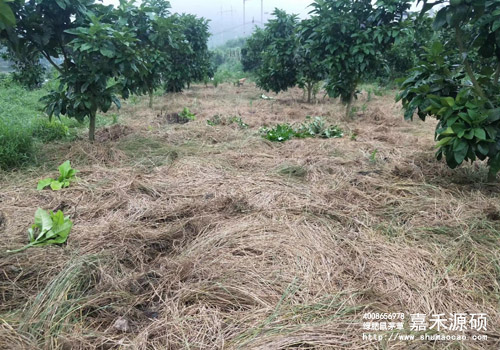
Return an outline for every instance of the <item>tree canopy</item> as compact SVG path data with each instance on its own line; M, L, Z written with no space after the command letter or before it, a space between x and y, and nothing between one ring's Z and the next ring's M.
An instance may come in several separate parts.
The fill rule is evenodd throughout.
M486 160L489 166L489 179L493 180L500 169L500 89L498 84L500 73L500 3L494 1L476 0L472 1L456 0L449 3L442 1L429 3L425 0L421 15L425 16L427 11L438 4L442 6L434 17L433 27L435 31L441 31L434 42L421 53L420 62L413 68L408 76L402 83L398 99L402 100L406 119L412 119L415 112L424 121L428 115L437 118L436 136L438 149L436 155L440 160L443 156L450 168L455 168L465 161Z
M207 46L209 34L207 20L190 15L169 15L169 1L149 0L136 7L133 1L122 0L117 8L103 5L92 0L36 0L27 2L21 1L0 3L11 9L14 21L7 11L1 16L0 38L7 46L11 55L19 60L28 57L44 57L58 72L59 88L44 98L49 116L63 114L82 120L89 117L89 139L94 140L96 112L100 111L107 112L113 103L120 108L119 97L126 98L131 94L149 94L152 98L153 91L164 83L168 91L179 91L193 81L201 80L205 75L210 75L210 58Z

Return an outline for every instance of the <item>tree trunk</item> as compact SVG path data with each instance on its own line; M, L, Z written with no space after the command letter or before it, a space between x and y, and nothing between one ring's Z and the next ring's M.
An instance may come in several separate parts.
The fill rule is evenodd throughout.
M153 106L153 91L151 90L149 90L149 108L151 108L152 110Z
M473 87L477 94L487 102L487 104L493 108L493 106L491 102L486 95L481 85L477 80L475 76L467 56L467 52L465 46L463 42L463 33L460 27L456 26L455 29L455 38L458 45L459 50L462 54L463 58L463 61L466 72L470 79Z
M354 92L353 90L350 94L348 102L346 108L346 113L345 118L348 119L352 119L351 116L351 111L352 105L354 98Z
M352 104L352 100L349 100L346 106L346 110L345 119L350 119L351 115L350 114Z
M96 117L96 110L92 110L89 116L89 139L92 144L95 140L95 135Z
M310 82L308 82L307 85L307 89L308 95L307 102L310 103L311 103L311 97L313 86L314 85Z

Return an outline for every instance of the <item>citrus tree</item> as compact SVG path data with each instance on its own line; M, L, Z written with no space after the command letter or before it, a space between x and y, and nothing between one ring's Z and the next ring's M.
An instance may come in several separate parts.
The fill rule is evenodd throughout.
M434 33L432 29L432 20L430 17L422 16L416 13L409 13L405 21L401 23L401 28L395 42L386 50L380 53L379 63L368 72L368 80L372 80L385 85L392 85L396 79L406 76L409 70L416 66L419 60L419 54L424 46L428 46L435 36L441 33Z
M326 77L326 66L318 53L318 50L311 49L311 43L313 43L314 33L314 22L310 20L302 20L298 28L298 45L296 54L298 74L298 85L307 92L307 102L311 102L314 87Z
M158 22L166 18L170 15L170 4L168 1L158 0L143 1L140 6L134 6L134 0L127 1L122 0L116 10L111 12L110 17L107 21L112 22L119 23L129 28L134 28L135 35L137 40L135 46L136 54L147 70L134 70L129 73L126 78L135 88L137 93L149 95L149 107L153 108L153 94L155 90L162 85L163 81L164 73L168 64L168 58L169 50L162 42L172 40L172 35L169 31L160 33L164 37L160 42L158 30Z
M441 1L430 3L423 1L422 15L438 4L442 5L434 19L433 30L445 32L440 37L448 39L452 43L435 42L422 54L420 62L402 83L398 99L402 100L406 119L412 119L415 113L423 120L428 116L434 116L438 121L435 134L438 150L436 154L438 159L444 158L450 168L455 168L465 161L486 160L489 167L488 179L492 181L500 169L500 91L498 83L500 74L500 3L496 1L478 0L471 1L455 0L449 3Z
M331 97L340 97L342 102L346 104L346 116L350 115L351 105L357 94L357 87L368 75L371 69L379 63L380 53L388 49L399 35L399 23L403 20L405 12L409 9L411 1L407 0L379 0L375 2L368 0L317 0L311 5L313 8L309 26L313 29L310 34L310 47L325 64L327 72L326 90Z
M273 15L275 18L268 21L265 26L265 32L266 40L268 44L262 52L262 61L257 71L257 86L267 91L271 91L278 93L296 85L298 76L297 67L296 54L298 43L296 33L298 22L297 16L275 8Z
M114 7L97 4L92 0L35 0L27 2L12 2L8 3L14 13L16 21L16 27L5 28L1 33L2 38L12 46L21 47L28 51L35 51L43 56L59 73L59 88L43 98L48 116L64 114L82 120L87 117L89 121L89 138L92 142L95 137L95 120L98 109L105 112L110 108L112 103L121 106L117 96L127 97L138 89L131 80L127 80L128 75L146 71L145 64L135 55L138 41L134 29L119 21L106 23L101 20L109 18Z
M166 21L162 21L160 28L160 33L167 32L179 39L174 42L170 40L164 43L168 49L168 60L170 64L170 68L164 75L164 81L166 92L181 92L185 87L189 87L192 82L201 81L208 77L212 77L214 72L212 68L211 57L208 47L209 29L207 20L188 14L179 15L175 14Z
M40 61L41 56L38 52L20 45L16 45L16 42L11 43L4 41L3 44L5 45L6 51L1 55L3 59L8 60L13 66L15 70L12 78L28 89L32 89L40 87L43 82L43 76L45 72L45 69ZM16 19L14 13L11 8L7 3L15 1L13 0L0 0L0 32L3 30L14 27L16 23Z
M253 34L246 42L242 50L242 63L244 70L254 72L257 77L256 85L267 91L278 93L296 85L307 91L307 101L310 103L314 87L324 76L324 64L315 53L308 48L309 36L312 29L310 21L307 20L300 22L296 15L288 14L284 11L276 9L273 13L275 17L266 24L264 29L257 28Z
M254 72L260 67L262 60L262 55L264 51L268 44L266 33L263 28L256 27L254 31L250 37L246 40L241 50L241 61L244 72Z
M140 86L135 84L138 75L146 76L147 68L137 55L136 45L138 41L133 28L122 27L117 29L110 24L101 23L97 17L91 16L91 22L88 26L69 29L64 32L76 36L66 45L71 53L71 62L64 61L65 67L59 78L59 90L53 91L42 99L46 104L46 110L49 116L67 115L82 120L87 116L89 120L89 139L94 142L95 136L95 124L97 111L107 112L113 103L119 108L121 104L118 97L127 98L132 93L141 93ZM126 79L131 75L133 79Z

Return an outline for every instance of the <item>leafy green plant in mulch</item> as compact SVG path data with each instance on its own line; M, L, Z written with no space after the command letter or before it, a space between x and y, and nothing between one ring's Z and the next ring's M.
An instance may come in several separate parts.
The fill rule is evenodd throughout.
M190 111L188 107L184 107L181 113L179 113L179 116L182 118L192 121L194 121L196 118L195 114Z
M343 137L343 131L338 126L332 125L327 126L323 118L321 117L306 117L306 121L295 128L289 124L278 124L273 128L264 127L259 130L263 137L271 141L281 142L286 141L294 137L299 138L315 137L326 138L338 138Z
M339 138L343 136L343 131L337 126L331 125L327 126L323 118L317 116L313 118L310 116L306 116L306 121L300 125L296 131L297 134L296 137L309 137L332 138Z
M290 124L277 124L275 127L270 129L266 127L261 127L260 131L263 137L271 141L277 142L281 142L286 141L290 139L296 135L296 132Z
M70 220L69 216L65 216L61 210L55 213L51 211L48 212L40 208L38 208L35 214L35 222L28 230L28 234L29 244L19 249L6 251L10 253L14 253L22 251L31 247L39 246L44 246L52 244L60 244L65 243L73 226L73 222Z
M69 187L70 183L76 179L76 174L77 170L72 168L69 159L58 167L60 175L57 179L47 178L39 181L37 186L37 190L42 190L47 187L50 186L51 189L55 191L65 188Z
M241 117L234 116L230 117L222 117L221 115L217 114L218 115L214 115L211 119L207 119L206 123L210 126L222 125L226 125L237 124L241 129L245 129L248 128L248 124L247 124L243 121Z

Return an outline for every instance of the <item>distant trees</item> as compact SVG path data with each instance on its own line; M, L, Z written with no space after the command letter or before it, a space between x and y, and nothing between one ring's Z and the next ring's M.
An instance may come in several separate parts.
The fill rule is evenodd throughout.
M241 50L241 61L243 68L244 72L253 72L257 70L260 66L262 61L262 54L267 47L268 43L265 30L260 28L256 27L254 32L252 34L246 41Z
M389 48L400 33L399 23L404 19L404 13L409 9L411 1L407 0L379 0L374 3L370 0L318 0L312 4L312 15L309 25L311 32L309 36L311 49L323 62L327 71L327 79L325 87L330 97L340 97L342 102L346 105L346 116L350 115L351 105L357 94L357 86L367 77L369 72L380 63L379 55Z
M286 12L276 9L272 14L277 18L269 20L265 27L265 40L267 44L261 54L261 61L257 70L257 85L267 91L273 91L278 93L296 85L298 73L296 55L298 44L296 33L298 21L297 16L287 14Z
M293 86L298 85L306 90L310 101L314 86L321 80L326 80L325 89L331 97L339 97L347 105L346 112L349 116L352 102L356 97L358 84L370 77L370 73L383 63L383 54L389 49L400 34L400 24L410 6L410 0L380 0L373 4L371 0L317 0L312 5L311 18L299 22L296 16L287 14L279 9L274 12L275 19L270 20L263 29L257 29L247 41L242 51L242 63L245 70L255 72L257 79L257 85L267 91L271 90L277 93Z
M179 92L192 83L196 81L202 81L207 77L213 77L214 72L212 68L211 58L207 43L210 35L208 25L208 21L202 18L197 18L195 15L184 14L180 15L173 15L170 20L170 33L183 39L175 42L173 46L165 43L170 49L170 67L172 68L165 77L165 87L167 92Z
M314 85L323 78L323 67L320 61L313 59L313 55L308 48L307 38L302 34L308 31L303 27L307 20L300 23L296 15L288 14L284 11L277 9L272 13L275 17L266 24L264 29L257 29L247 41L242 49L242 64L245 71L252 71L256 74L258 86L267 91L280 92L297 85L307 90L308 102L310 102Z
M63 114L81 120L89 118L89 140L94 141L96 111L106 112L113 103L120 108L119 97L126 98L131 94L149 94L151 107L153 91L164 83L166 91L179 91L193 81L202 80L204 76L210 75L210 59L207 44L209 34L207 21L191 15L169 16L169 1L149 0L136 7L133 1L121 1L117 8L96 3L92 0L37 0L28 2L20 1L0 3L0 8L7 5L14 16L15 26L8 12L2 12L0 19L0 38L7 46L14 59L20 61L41 55L59 72L59 88L45 97L46 111L50 116Z
M313 50L311 45L314 41L315 34L314 31L314 22L310 19L302 20L298 28L298 45L296 55L298 70L298 77L297 75L298 86L307 92L307 102L311 102L315 87L326 77L326 66L323 59L319 54L317 50Z

